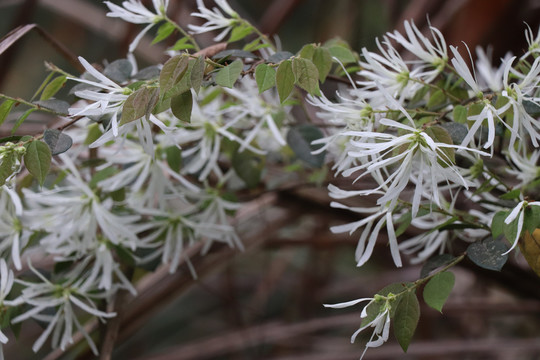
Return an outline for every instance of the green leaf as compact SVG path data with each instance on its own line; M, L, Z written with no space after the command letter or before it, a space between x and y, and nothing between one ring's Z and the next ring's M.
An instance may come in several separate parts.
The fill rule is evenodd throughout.
M427 108L430 109L434 109L439 107L444 104L446 100L446 96L444 92L441 90L436 90L430 97L427 103Z
M192 66L190 78L191 82L191 86L198 95L203 80L204 78L205 64L205 60L203 56L200 56L193 62L193 66Z
M319 74L319 81L324 82L330 71L332 66L332 56L330 52L327 48L321 47L317 47L314 52L312 59L313 63L317 67Z
M402 235L407 229L410 225L412 220L412 213L410 212L406 212L398 219L397 223L399 223L398 227L395 231L395 235L398 236Z
M14 171L14 167L16 166L16 159L17 161L16 155L12 152L8 153L10 154L5 154L0 161L0 186L4 185L8 178L12 175Z
M236 26L232 29L231 34L229 38L229 43L233 42L238 41L253 33L253 28L250 26L244 23L240 23L240 25Z
M441 126L436 125L428 127L425 131L432 139L436 141L444 144L453 145L452 139L449 133ZM448 147L440 147L438 150L438 162L442 165L440 166L446 167L450 165L455 164L455 149Z
M494 216L491 223L491 228L492 238L497 238L502 235L504 234L504 229L505 225L504 221L507 216L509 215L509 211L498 211Z
M532 205L534 206L529 206L525 209L524 220L524 227L531 235L538 228L540 228L540 206L536 206Z
M186 37L179 39L171 48L171 50L176 51L180 51L188 49L192 49L196 48L192 45L187 37Z
M306 90L309 94L314 95L320 96L319 81L319 74L317 68L312 61L307 59L301 58L294 58L292 62L292 69L295 79L295 83L299 85L302 89Z
M468 133L468 128L463 124L455 122L449 122L439 125L443 128L448 132L451 138L453 144L460 145Z
M249 43L244 46L242 50L252 52L258 50L262 48L270 47L270 44L268 44L262 41L261 38L256 38L256 39Z
M246 150L240 152L235 152L232 158L232 164L233 168L240 179L242 179L248 188L255 188L260 183L263 167L264 169L264 158L258 155Z
M420 277L423 278L427 277L434 270L443 266L447 265L456 258L450 254L438 254L428 259L423 266L421 270Z
M522 102L524 110L530 115L535 118L540 116L540 104L539 106L536 102L528 100L525 100Z
M384 304L384 302L373 302L366 308L367 316L363 318L362 317L361 326L364 326L374 320L379 313L382 309L381 308ZM382 289L377 292L376 295L387 296L390 294L396 295L401 293L407 289L407 283L394 283L386 286ZM393 318L395 313L395 310L402 298L401 296L396 298L396 300L391 306L390 313L390 317Z
M278 64L282 62L283 61L287 60L294 56L295 55L290 52L286 51L278 51L267 58L267 61L270 63Z
M437 274L428 282L424 288L423 293L423 298L427 305L440 312L442 312L442 308L446 301L453 288L455 281L455 277L453 273L448 271Z
M73 142L72 138L68 135L67 135L56 129L46 129L43 135L43 140L49 147L53 156L60 154L68 150L72 146Z
M123 125L141 118L145 116L148 117L156 105L159 99L159 89L157 88L142 87L130 95L126 100L123 107L120 125Z
M467 249L467 255L469 259L479 266L489 270L500 271L508 259L508 254L503 255L508 249L507 245L503 242L501 238L494 239L490 237L482 241L475 242L469 245Z
M237 80L241 74L243 67L243 62L240 60L236 60L232 62L232 63L225 67L220 69L217 73L215 77L215 82L219 85L225 87L232 88Z
M393 321L394 325L394 334L404 352L406 352L412 339L418 323L420 315L420 309L417 297L414 291L407 291L402 297L401 301L397 305Z
M518 217L508 224L504 223L503 224L504 228L503 229L504 235L507 240L512 244L513 244L515 239L521 236L521 232L519 235L518 232L518 227L519 217Z
M307 44L303 46L299 53L299 55L300 57L305 59L312 60L315 52L315 48L316 48L314 44Z
M500 196L500 199L505 200L516 200L520 198L521 193L520 189L514 189Z
M52 155L48 145L41 141L36 140L29 143L26 150L24 157L24 162L27 169L38 181L41 186L42 186L50 168L51 160Z
M133 64L129 60L125 59L119 59L112 62L105 67L103 74L112 80L118 83L122 83L127 81L130 79L133 69Z
M47 109L52 111L60 115L67 115L70 104L67 102L62 100L54 99L50 99L46 100L42 100L32 102L39 107Z
M6 99L0 106L0 126L2 125L13 107L15 103L15 101L14 100Z
M276 70L272 67L268 65L263 63L258 65L255 70L255 77L257 85L259 90L259 94L271 88L275 85L276 79Z
M351 50L346 47L339 45L329 46L328 49L329 51L332 56L332 57L336 57L338 60L344 64L357 62L356 58L352 52Z
M16 131L20 126L26 119L30 114L37 110L38 109L33 108L29 108L31 109L26 110L18 119L13 126L11 130L11 134L14 134Z
M89 145L98 139L103 134L99 128L99 124L95 123L91 124L87 127L87 134L83 144L85 145Z
M183 122L190 122L193 104L193 100L191 91L189 90L185 92L172 98L170 104L173 115Z
M170 146L165 149L166 159L170 169L176 172L179 172L181 168L182 162L182 150L176 146Z
M50 82L44 89L40 97L40 100L47 100L53 97L65 84L67 80L66 76L62 75L57 77Z
M109 178L118 172L118 169L114 167L107 167L95 173L92 177L88 183L88 185L91 189L95 189L101 181L102 181Z
M468 109L465 107L461 105L456 105L453 110L453 116L454 122L458 123L465 124L467 123Z
M276 74L276 84L281 104L288 98L292 91L294 87L295 77L292 68L292 60L285 60L279 65Z
M164 40L172 34L175 29L175 27L172 23L168 22L166 22L159 26L157 33L155 37L151 43L153 45L160 42Z
M299 125L291 128L287 135L287 142L298 158L311 166L319 168L323 165L326 152L324 152L317 154L312 154L312 152L318 149L323 145L311 145L312 141L322 138L324 135L320 129L312 125Z
M161 94L165 94L183 78L188 68L189 60L189 56L184 54L182 55L178 55L170 59L164 64L160 74L159 82L160 86L160 90Z

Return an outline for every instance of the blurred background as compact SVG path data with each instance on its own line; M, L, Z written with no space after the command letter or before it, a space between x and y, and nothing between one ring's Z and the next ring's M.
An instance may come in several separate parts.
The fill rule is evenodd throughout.
M363 350L362 343L351 345L348 338L359 327L361 307L337 310L323 308L322 304L340 302L370 296L389 283L416 280L421 272L418 265L395 270L384 239L368 264L359 269L354 266L354 250L358 236L337 236L327 231L331 225L357 220L349 213L331 208L325 190L307 186L301 175L288 179L290 186L248 203L235 219L247 250L239 252L217 247L207 257L200 257L196 248L189 254L199 278L194 280L185 266L175 275L159 271L140 285L140 296L131 301L122 324L115 359L157 360L178 359L350 360L359 358ZM445 35L448 44L459 45L464 42L471 48L490 45L496 60L509 51L519 55L528 47L523 34L527 24L536 32L540 23L540 1L536 0L334 0L228 0L232 7L267 34L278 35L283 49L295 53L305 44L340 37L350 43L353 49L374 48L376 37L394 29L401 30L403 21L413 19L420 28L426 29L427 19ZM406 355L392 338L385 346L369 350L365 359L540 359L540 280L516 257L507 264L501 273L482 271L466 261L454 269L457 284L441 314L423 305L419 327ZM78 74L77 55L98 63L125 57L128 45L142 27L106 17L107 8L99 0L0 0L0 37L21 25L38 24L40 30L30 31L0 55L0 93L29 99L47 74L44 61L51 62L71 73ZM10 341L5 348L6 359L92 359L84 346L77 346L63 354L45 349L36 355L30 349L38 334L38 325L24 325L19 342ZM149 36L134 53L141 66L165 61L163 51L172 44L162 43L151 46ZM170 17L185 25L196 7L195 0L170 0ZM36 117L32 126L40 132L46 126ZM210 36L200 38L202 46L212 44Z

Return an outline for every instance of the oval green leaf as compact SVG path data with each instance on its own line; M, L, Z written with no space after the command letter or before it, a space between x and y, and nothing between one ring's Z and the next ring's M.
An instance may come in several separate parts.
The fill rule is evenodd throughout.
M48 173L50 168L51 160L52 155L48 145L41 141L36 140L29 143L24 156L24 162L27 169L38 181L40 185L42 185Z
M292 60L285 60L279 65L276 74L276 84L281 104L288 98L292 91L294 87L295 77L292 68Z
M275 85L276 81L276 70L272 67L266 64L259 64L255 70L255 77L257 85L259 90L259 94L271 88Z
M442 308L446 301L454 286L455 282L455 278L454 273L447 271L436 274L424 287L423 296L424 300L427 305L440 312L442 312Z
M220 69L217 73L215 77L215 82L219 85L225 87L232 88L237 80L241 74L243 67L243 62L240 60L236 60L232 62L232 63L225 67Z
M418 300L414 291L407 291L397 305L394 317L394 334L404 352L406 352L414 334L420 317L420 309Z
M312 61L307 59L301 58L294 58L292 62L292 69L295 79L295 83L310 94L313 95L320 95L319 82L319 73L317 68Z

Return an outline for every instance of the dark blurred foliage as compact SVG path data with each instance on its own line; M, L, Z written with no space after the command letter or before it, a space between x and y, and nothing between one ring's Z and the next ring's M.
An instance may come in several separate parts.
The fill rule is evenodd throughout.
M358 359L363 350L362 344L349 344L349 337L360 324L360 309L332 310L323 308L322 304L370 296L389 283L416 280L421 272L418 265L395 270L383 238L369 263L359 270L354 265L354 250L358 235L347 237L330 234L328 226L352 220L349 213L329 208L325 189L299 187L251 204L237 222L247 249L242 253L216 247L206 258L195 255L191 258L199 279L193 279L185 265L177 274L157 273L154 280L129 306L122 322L115 359L198 359L339 360ZM420 28L426 29L427 19L444 33L449 44L461 45L463 40L470 47L492 45L495 60L508 51L520 54L527 47L523 33L528 23L535 32L540 24L540 1L500 0L380 0L230 0L231 5L266 33L279 35L283 49L295 52L305 43L320 42L336 37L346 39L356 51L365 46L373 50L376 37L394 29L402 29L403 20L413 19ZM540 281L517 259L512 259L501 273L482 271L466 261L454 270L457 278L456 286L442 314L423 306L419 328L406 356L397 343L392 340L383 347L369 350L365 359L540 359ZM23 24L36 23L73 53L96 63L124 57L129 43L141 27L105 17L106 7L98 0L2 0L0 4L0 36ZM35 32L31 32L0 56L0 92L29 99L46 75L44 62L49 61L77 75L69 59L57 52ZM11 341L5 348L7 359L91 359L83 345L61 356L56 352L33 355L30 348L38 332L30 325L25 325L19 342ZM150 46L147 40L135 53L142 65L164 60L163 51L169 44ZM195 6L195 1L170 0L170 15L184 25ZM40 131L46 125L38 122L33 125ZM209 45L211 37L202 37L201 42Z

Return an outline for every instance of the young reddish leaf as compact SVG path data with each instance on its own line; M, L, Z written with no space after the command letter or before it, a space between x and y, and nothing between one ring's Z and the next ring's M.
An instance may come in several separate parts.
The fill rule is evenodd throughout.
M189 59L189 55L178 55L168 60L164 65L162 69L160 75L159 81L161 94L164 94L168 91L182 79L188 69Z
M126 100L123 107L120 125L128 123L141 118L144 116L148 117L156 105L159 99L159 89L155 88L143 87L130 95Z
M191 82L191 86L195 91L198 95L204 76L205 66L205 61L204 57L200 56L193 62L193 66L191 72L190 78Z

